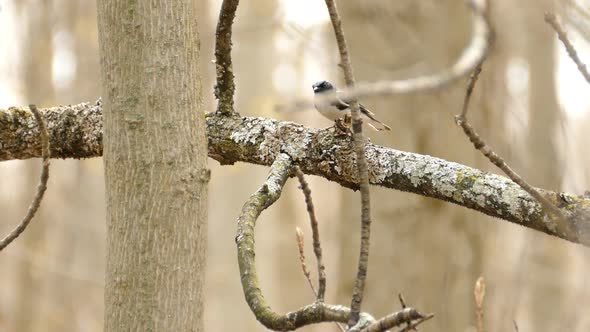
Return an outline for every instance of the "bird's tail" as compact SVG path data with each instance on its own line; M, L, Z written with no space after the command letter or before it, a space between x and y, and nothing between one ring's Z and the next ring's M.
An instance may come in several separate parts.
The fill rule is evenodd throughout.
M369 122L367 122L367 125L373 129L377 131L381 131L385 130L386 131L390 131L391 129L389 126L379 121L374 121L378 124L375 125Z
M366 123L373 129L377 131L384 131L382 130L390 131L391 129L389 126L375 118L374 114L365 107L363 105L359 105L361 113L365 116L366 119L371 120Z

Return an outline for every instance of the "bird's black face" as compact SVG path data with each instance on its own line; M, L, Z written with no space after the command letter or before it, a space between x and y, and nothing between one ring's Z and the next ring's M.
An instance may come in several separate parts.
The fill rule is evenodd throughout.
M334 88L330 82L326 81L319 81L321 82L317 82L312 86L313 88L314 93L319 93L329 91L334 89Z

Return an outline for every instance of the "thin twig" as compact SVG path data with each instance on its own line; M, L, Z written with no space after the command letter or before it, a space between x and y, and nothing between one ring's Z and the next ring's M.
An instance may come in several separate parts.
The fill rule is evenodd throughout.
M312 230L313 246L314 253L316 257L318 273L318 292L316 293L318 301L322 302L324 301L326 286L326 280L325 267L323 263L321 244L319 234L319 229L312 199L311 190L301 170L298 166L295 169L295 174L299 181L303 193L304 193L307 210L309 216L311 228Z
M467 119L467 114L471 96L481 70L481 63L475 69L468 82L466 93L461 114L455 116L455 122L461 127L476 149L480 151L485 156L495 165L499 168L514 182L538 201L546 212L550 213L554 218L558 230L568 238L577 239L577 233L571 227L569 223L560 210L538 191L513 170L509 166L490 146L489 147L469 123Z
M513 324L515 332L519 332L519 328L516 321L514 320L513 319Z
M346 332L346 329L341 323L335 322L336 326L338 327L341 332Z
M299 227L296 227L296 238L298 247L299 255L300 262L303 273L306 278L313 293L317 300L318 294L315 288L311 279L310 273L307 267L305 259L304 248L304 237L303 233Z
M49 137L46 125L36 105L32 104L29 107L35 118L38 124L40 133L42 148L42 169L39 182L36 191L36 193L31 203L25 216L15 229L8 234L5 238L0 241L0 251L6 247L21 234L22 234L36 213L39 207L47 187L47 183L49 175L50 154Z
M429 314L421 318L414 322L409 324L405 327L398 332L400 332L415 331L417 326L434 317L434 314Z
M476 308L476 322L477 326L476 332L484 332L483 315L484 317L483 303L485 295L485 282L482 276L476 281L474 289L474 293Z
M362 120L360 114L358 101L354 97L350 103L351 108L354 150L355 150L359 180L359 185L361 196L361 241L357 275L353 292L351 304L351 311L348 322L349 326L355 325L359 318L367 274L369 254L371 217L370 210L370 194L369 187L368 168L365 153L365 144L362 132ZM352 66L349 56L342 26L341 20L334 0L325 0L328 10L334 31L339 50L341 60L340 65L343 70L347 87L354 87L354 78Z
M215 95L218 100L217 112L226 115L231 115L234 111L233 106L233 100L235 88L231 54L232 46L232 27L239 0L223 0L216 30L215 47L215 57L217 82L215 86Z
M562 13L561 18L569 25L573 27L586 41L590 40L590 12L587 11L587 9L582 7L582 2L578 3L578 0L566 0L564 1L559 1L560 8L557 10Z
M402 308L403 309L407 308L404 297L403 297L402 293L399 293L398 296L399 301ZM406 326L409 327L411 323L411 322L408 321Z
M402 309L406 308L407 306L405 302L405 300L402 294L400 292L398 295L398 298L400 302Z
M581 61L574 47L567 36L567 35L557 20L555 13L545 13L545 22L551 25L556 32L560 40L563 44L569 56L576 65L578 69L578 71L582 74L586 81L590 84L590 74L587 69L586 65Z
M300 168L296 165L294 171L300 183L300 186L304 194L308 213L312 230L313 246L318 267L318 277L319 291L316 291L306 265L304 251L304 238L303 233L299 227L296 227L296 233L299 252L300 261L303 272L309 284L311 289L315 296L317 302L324 302L326 284L325 267L323 263L321 244L319 237L319 232L318 223L316 218L310 189L308 184L304 177L304 175ZM341 332L345 332L345 328L338 322L334 322Z
M459 117L463 119L467 120L467 114L469 107L469 103L476 83L482 70L482 65L480 64L475 68L468 81L466 92L464 99L464 102L462 107L462 111Z

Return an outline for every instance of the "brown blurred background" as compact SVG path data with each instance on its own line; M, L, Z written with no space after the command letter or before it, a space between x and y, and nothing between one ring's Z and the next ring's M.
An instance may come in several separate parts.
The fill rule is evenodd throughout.
M512 331L514 320L521 331L590 331L590 289L586 282L590 269L590 250L439 201L381 188L372 188L374 232L364 309L378 317L398 309L397 293L402 292L409 304L436 315L421 331L475 331L473 287L478 276L486 277L485 323L488 331ZM498 39L476 90L471 117L484 138L535 186L579 193L589 188L590 158L586 152L590 122L590 86L586 85L543 20L544 11L555 11L561 16L583 59L590 63L590 6L579 1L494 0L490 11ZM105 242L103 169L101 159L53 161L48 191L39 213L25 234L0 255L0 331L102 331ZM331 125L313 110L291 113L277 112L275 107L298 97L311 97L311 84L324 78L342 85L336 49L323 0L258 0L241 2L235 26L234 61L237 84L237 110L244 115L272 117L298 122L315 128ZM33 103L43 106L94 101L100 96L95 0L0 0L0 107ZM470 15L464 1L410 0L339 1L357 80L401 79L431 73L451 65L470 39ZM211 160L208 272L205 315L207 331L263 331L244 302L240 287L234 243L235 220L244 201L266 177L267 168L244 164L222 167ZM386 134L369 134L374 142L403 150L432 155L498 173L470 144L453 122L453 115L459 112L465 85L460 83L436 93L362 100L394 129ZM294 236L297 225L310 237L302 195L292 180L280 201L263 215L257 234L258 262L264 292L274 309L285 312L314 300L300 270ZM323 179L312 177L310 181L320 221L328 276L327 302L349 304L357 260L360 209L358 194ZM0 163L0 234L6 234L25 213L38 178L39 160ZM206 108L213 111L213 32L220 1L198 0L201 10L200 24ZM303 329L337 331L332 324ZM308 266L315 266L308 239Z

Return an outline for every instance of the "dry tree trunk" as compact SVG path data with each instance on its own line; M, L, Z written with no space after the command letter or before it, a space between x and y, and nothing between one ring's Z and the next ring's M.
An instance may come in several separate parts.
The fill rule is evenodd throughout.
M98 1L98 21L104 107L104 155L107 210L107 257L105 295L105 331L203 331L203 286L205 266L208 171L206 167L207 150L202 103L199 63L199 42L194 1L131 2L116 0Z

